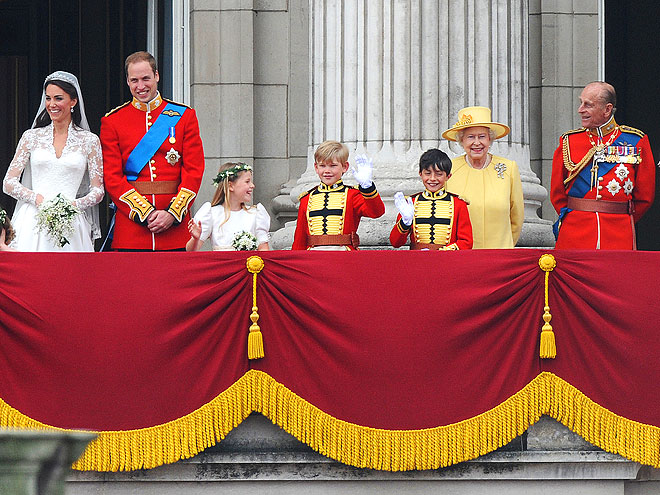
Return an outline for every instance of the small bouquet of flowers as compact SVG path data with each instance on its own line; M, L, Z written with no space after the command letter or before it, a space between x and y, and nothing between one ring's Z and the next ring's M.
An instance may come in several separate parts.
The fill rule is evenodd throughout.
M255 235L246 231L236 232L232 242L232 247L237 251L245 251L256 250L258 247L257 239Z
M73 219L80 211L67 199L60 194L54 198L44 202L38 207L37 216L36 214L38 231L44 232L56 243L63 247L70 242L65 237L73 232Z

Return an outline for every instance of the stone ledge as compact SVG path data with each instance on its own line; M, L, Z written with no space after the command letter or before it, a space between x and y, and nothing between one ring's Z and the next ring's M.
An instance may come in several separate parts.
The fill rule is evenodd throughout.
M317 454L260 453L256 454L201 454L192 459L154 469L129 473L96 473L88 472L74 473L69 476L68 482L81 482L102 481L106 482L207 481L329 481L333 480L356 481L417 480L575 480L635 480L640 466L615 455L602 452L539 452L505 453L495 452L474 460L435 470L396 472L390 472L356 468L338 463Z
M189 459L155 469L124 473L75 472L67 479L73 485L83 483L161 482L294 481L487 481L600 480L633 480L637 478L640 466L619 456L596 450L581 450L588 448L571 437L572 432L550 418L545 418L533 433L535 450L524 450L530 438L520 437L501 449L476 459L436 470L392 472L356 468L342 464L321 455L276 426L260 414L252 414L220 443ZM542 451L542 438L549 438L549 449ZM649 472L644 477L652 479L653 473Z

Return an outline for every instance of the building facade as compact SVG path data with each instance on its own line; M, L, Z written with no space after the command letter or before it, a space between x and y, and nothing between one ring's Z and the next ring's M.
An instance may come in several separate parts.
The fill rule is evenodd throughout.
M603 2L490 1L486 0L423 2L300 1L262 2L193 2L191 6L191 103L200 110L203 137L208 159L206 188L219 163L234 158L255 163L256 199L266 204L273 216L273 231L295 218L297 194L316 183L311 160L314 148L325 139L341 139L352 151L369 153L375 159L375 180L389 210L383 220L365 222L364 230L370 245L386 245L386 233L395 214L390 197L399 189L409 193L418 188L415 163L424 148L439 147L453 156L462 151L439 137L442 131L454 123L459 108L474 105L491 106L495 120L507 123L512 129L510 136L492 146L496 153L516 159L520 167L524 186L526 223L519 246L552 246L549 224L555 215L547 199L552 155L561 133L578 125L576 109L580 89L588 82L604 77ZM284 248L290 240L292 226L275 234L275 246ZM575 42L573 33L580 33L580 43Z

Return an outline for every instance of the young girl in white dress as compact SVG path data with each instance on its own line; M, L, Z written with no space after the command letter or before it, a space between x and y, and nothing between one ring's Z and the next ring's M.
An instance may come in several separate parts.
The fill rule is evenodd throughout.
M3 191L18 200L12 220L16 236L11 246L21 251L94 251L93 241L100 236L98 217L98 204L104 196L102 154L99 138L89 131L89 125L85 113L83 98L77 78L73 74L57 70L45 79L41 104L31 129L26 130L19 141L17 149L3 182ZM42 203L55 198L58 194L70 201L79 212L73 219L72 232L66 236L68 243L63 247L46 233L37 228L37 213Z
M246 206L252 201L252 193L255 187L252 178L252 168L244 163L235 163L229 162L221 165L217 176L213 181L217 188L216 192L211 203L207 202L203 204L194 217L189 222L188 227L191 237L186 246L187 251L195 251L200 250L205 240L211 238L213 250L245 250L245 240L248 240L248 249L269 250L269 241L270 218L267 212L260 202L255 206ZM244 246L239 246L241 238Z

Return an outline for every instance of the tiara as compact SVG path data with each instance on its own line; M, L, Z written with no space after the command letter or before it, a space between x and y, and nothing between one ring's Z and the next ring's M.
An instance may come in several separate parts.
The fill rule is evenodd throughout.
M0 224L4 224L7 218L7 213L4 209L0 208Z
M50 81L55 80L63 81L68 83L74 86L78 86L78 81L75 75L65 71L56 71L45 78L44 84Z
M225 180L243 171L252 171L252 167L245 163L239 162L234 166L218 173L215 179L213 179L213 183L216 187Z

